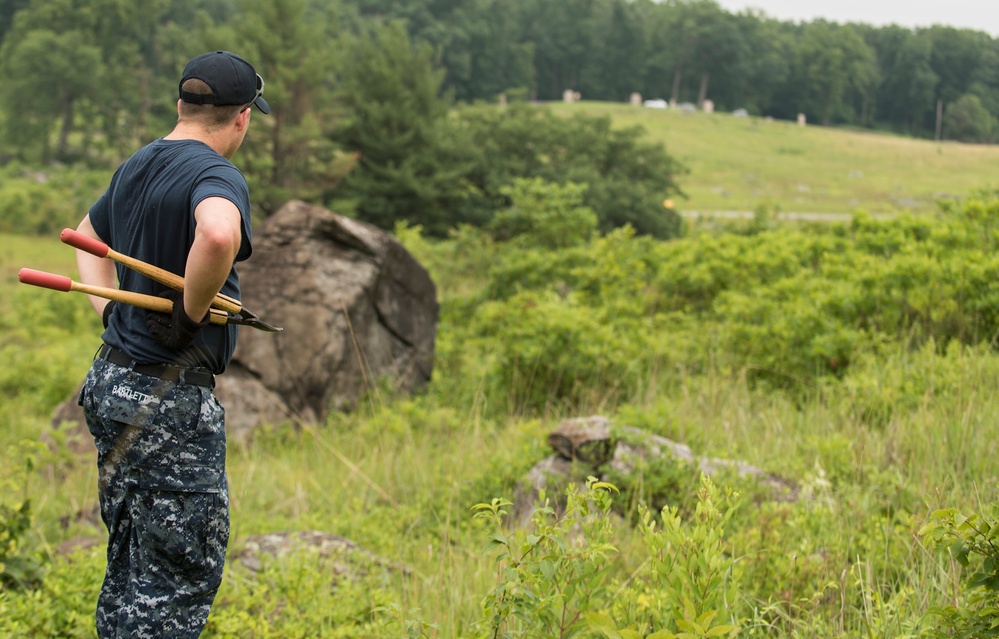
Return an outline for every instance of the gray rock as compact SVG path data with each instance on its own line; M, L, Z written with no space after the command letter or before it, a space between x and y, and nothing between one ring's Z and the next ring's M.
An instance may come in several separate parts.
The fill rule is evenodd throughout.
M279 560L291 553L312 553L322 559L330 561L332 571L339 576L354 578L361 576L374 567L387 571L408 574L412 571L405 565L388 561L361 547L352 540L336 535L319 531L302 531L280 532L250 536L236 543L234 558L251 571L258 572L262 570L268 557Z
M594 468L598 468L610 459L614 453L614 441L610 435L610 420L599 416L594 416L588 418L572 419L566 420L548 436L548 442L558 455L567 460L581 460Z
M232 432L250 428L283 413L289 420L322 423L330 409L350 410L364 394L386 383L397 392L410 393L425 387L431 376L439 308L435 287L426 270L392 236L372 226L299 201L291 201L266 220L256 232L253 256L241 268L244 305L269 322L285 328L281 334L242 329L230 371L220 377L217 392L230 414L237 411ZM258 398L263 388L273 394L268 400Z
M510 520L521 527L528 524L542 488L558 513L563 506L564 495L560 494L572 483L584 483L589 475L605 481L610 471L619 476L630 477L642 459L664 458L687 465L708 476L731 472L741 478L756 482L771 501L792 502L799 500L800 488L795 482L765 471L746 462L695 455L689 446L631 426L615 426L607 417L595 416L565 420L547 438L555 453L538 462L520 481L514 496Z

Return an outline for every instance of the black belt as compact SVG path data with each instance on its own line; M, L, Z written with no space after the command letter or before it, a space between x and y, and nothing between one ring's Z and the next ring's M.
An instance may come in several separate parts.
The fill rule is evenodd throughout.
M154 377L168 381L191 384L209 388L215 388L214 375L210 372L202 370L187 369L177 366L162 364L138 364L128 355L122 351L104 344L100 349L97 356L114 364L128 368L140 374Z

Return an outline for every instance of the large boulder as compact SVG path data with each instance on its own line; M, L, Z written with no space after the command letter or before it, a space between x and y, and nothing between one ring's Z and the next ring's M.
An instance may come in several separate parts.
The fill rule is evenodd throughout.
M424 268L393 237L377 228L299 201L291 201L266 220L256 232L253 256L240 269L244 305L268 322L285 328L281 334L242 329L234 357L227 373L219 378L217 392L229 415L231 430L236 433L281 416L310 423L322 422L329 410L351 409L364 393L386 382L405 394L422 388L430 379L439 309L435 286Z
M216 392L226 409L228 434L238 440L245 439L258 424L286 421L322 424L330 410L351 410L366 392L390 388L401 393L412 393L424 387L431 376L439 307L434 284L426 271L395 238L377 228L300 201L291 201L255 229L253 257L239 265L243 306L267 322L285 329L275 334L241 326L234 358L225 374L218 377ZM58 409L54 422L83 421L74 396Z

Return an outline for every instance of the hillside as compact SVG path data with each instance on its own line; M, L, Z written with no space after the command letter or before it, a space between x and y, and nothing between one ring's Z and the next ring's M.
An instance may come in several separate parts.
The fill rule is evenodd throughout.
M751 211L763 204L787 212L850 213L860 209L873 214L934 211L937 198L961 198L974 190L999 183L999 146L940 143L891 135L815 126L798 127L795 123L750 117L738 118L726 113L706 114L633 107L621 103L583 102L570 105L555 102L550 106L558 113L584 112L593 115L608 114L617 127L640 125L691 170L679 182L690 199L676 203L680 211Z

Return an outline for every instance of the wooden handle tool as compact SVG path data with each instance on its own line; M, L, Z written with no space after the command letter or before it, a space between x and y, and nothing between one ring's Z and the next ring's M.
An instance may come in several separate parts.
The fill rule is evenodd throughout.
M18 282L49 289L64 292L80 292L162 313L171 313L173 308L173 302L165 298L126 291L119 289L87 285L77 282L68 277L26 268L21 268L18 274ZM223 325L228 322L227 313L213 308L209 319L212 324Z
M60 235L61 241L68 245L101 258L108 258L169 287L179 291L184 291L184 282L183 277L166 270L113 250L105 243L71 229L65 228ZM239 314L242 309L241 303L237 300L219 293L213 301L212 306L234 314Z

